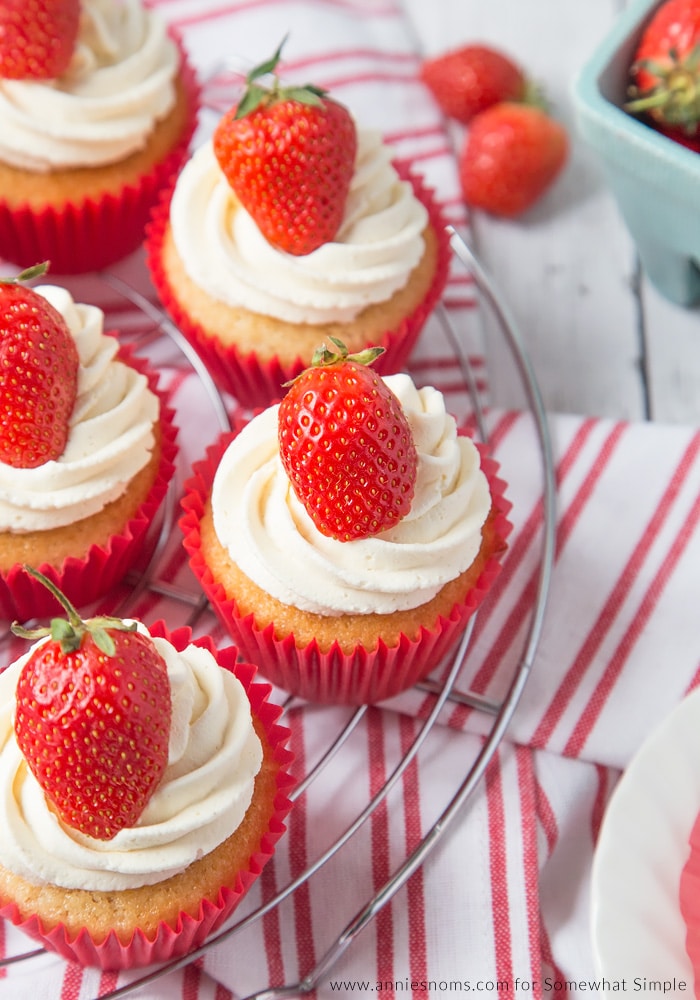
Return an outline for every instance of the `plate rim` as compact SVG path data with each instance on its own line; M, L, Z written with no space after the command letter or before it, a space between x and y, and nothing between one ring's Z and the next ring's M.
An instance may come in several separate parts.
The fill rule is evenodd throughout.
M663 877L669 891L655 901L654 916L669 930L668 951L674 964L666 970L663 979L685 980L689 996L695 996L695 974L685 948L685 924L678 903L678 884L687 856L689 834L700 810L700 692L699 686L690 691L657 725L633 755L613 791L605 811L593 855L591 879L590 934L596 975L610 982L610 990L603 985L601 995L612 998L615 980L641 978L651 970L644 965L657 957L646 952L637 956L638 970L630 970L623 964L629 958L621 955L619 937L611 944L611 924L628 935L645 917L629 906L629 895L617 895L624 882L632 854L645 851ZM660 831L671 840L676 850L668 855L654 854L655 845L635 828L635 836L625 839L625 835L648 809L653 811L653 819L664 828ZM668 788L686 792L686 797L672 796L672 810L659 810L653 792L653 780L660 772L667 776ZM679 770L661 771L674 761L680 765Z

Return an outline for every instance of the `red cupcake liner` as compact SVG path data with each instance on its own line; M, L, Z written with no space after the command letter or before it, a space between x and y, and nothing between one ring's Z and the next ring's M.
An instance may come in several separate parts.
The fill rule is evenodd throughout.
M193 68L188 61L182 44L175 32L170 32L181 53L180 77L185 90L188 114L184 130L177 144L166 157L135 183L127 185L117 194L106 194L100 198L91 198L61 207L46 206L42 211L27 206L12 208L0 200L0 256L22 267L26 267L45 260L50 260L52 274L78 274L99 270L122 259L143 244L145 231L152 207L162 191L172 189L177 175L189 153L189 146L197 124L200 88Z
M66 558L61 566L43 563L35 567L53 582L78 608L92 603L111 591L143 555L148 533L165 498L175 470L177 428L174 422L174 411L168 406L168 395L158 387L158 375L149 369L146 361L134 355L127 346L122 344L117 357L147 377L149 387L160 399L161 459L156 478L145 500L120 533L112 536L105 546L93 544L83 556ZM45 618L62 612L60 605L46 587L25 571L20 563L5 573L0 572L0 619L27 621L33 618Z
M504 496L506 484L498 475L498 465L480 444L481 465L489 483L495 515L494 525L496 544L477 581L462 603L456 604L448 617L440 617L432 630L423 627L416 639L401 634L398 645L390 647L381 642L372 651L358 645L351 654L345 654L336 642L326 654L320 650L315 640L303 648L298 647L292 634L280 639L275 637L273 623L262 629L256 626L253 615L241 616L234 600L227 597L222 585L215 580L202 554L200 524L219 462L226 448L239 431L239 427L221 437L208 451L205 458L194 466L192 477L186 482L182 502L184 513L179 522L191 567L220 622L240 648L243 656L258 665L261 674L274 684L290 693L315 703L358 705L383 701L411 687L433 671L462 635L468 621L487 595L500 569L500 562L512 526L506 517L512 505Z
M265 406L283 394L283 385L294 378L309 365L311 359L298 357L290 364L282 364L278 357L264 362L255 353L244 354L233 345L228 346L208 334L198 322L190 317L177 300L163 267L162 247L169 220L169 208L173 190L163 195L154 209L147 231L145 244L148 264L153 282L163 306L183 335L197 351L217 386L234 397L240 406L250 409ZM430 189L425 186L422 179L397 164L396 168L401 177L411 183L417 197L427 209L430 222L438 241L437 266L432 284L422 302L406 317L396 329L388 330L370 346L383 346L384 352L373 364L379 374L390 374L403 370L425 323L441 297L447 281L450 259L449 239L443 217Z
M182 627L170 632L162 620L148 627L151 635L166 638L180 651L191 643L208 649L223 668L235 674L245 689L254 715L261 724L278 770L273 814L268 828L246 868L239 873L234 886L222 888L216 901L203 900L196 918L184 912L179 915L175 927L162 921L152 939L138 929L128 944L122 944L115 933L110 933L104 941L95 940L86 929L72 936L62 924L47 930L40 919L34 916L24 920L14 903L0 907L0 914L32 938L71 961L108 970L125 970L181 958L203 945L207 938L226 922L274 853L276 844L286 829L285 820L292 806L289 793L295 782L289 771L293 758L287 747L290 731L277 722L282 708L269 701L270 685L255 680L257 669L253 664L238 661L239 650L232 646L217 651L209 636L193 639L189 627Z

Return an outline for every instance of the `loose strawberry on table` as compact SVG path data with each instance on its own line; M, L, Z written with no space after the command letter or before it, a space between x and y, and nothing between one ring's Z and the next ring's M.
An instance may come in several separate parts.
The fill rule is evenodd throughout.
M15 79L50 79L60 76L67 68L72 57L78 33L80 16L80 0L0 0L0 78Z
M466 124L480 112L497 103L510 100L520 100L524 95L527 84L523 70L507 54L489 45L474 42L425 60L421 66L420 77L430 90L444 113L449 117Z
M642 34L630 67L629 100L624 106L628 112L640 116L668 136L694 149L694 140L700 140L700 0L665 0L657 8Z
M355 124L347 108L328 97L325 91L313 85L283 88L276 76L268 90L258 80L275 71L281 55L281 46L272 58L256 67L247 77L247 89L239 104L221 118L214 135L214 150L220 166L235 194L271 244L293 255L305 255L334 239L343 220L345 205L354 169L357 141Z
M382 348L373 348L352 356L340 341L331 338L338 353L322 348L316 352L311 366L293 381L280 405L278 417L280 454L283 465L295 492L321 533L345 541L367 537L393 526L409 511L414 492L417 468L417 453L408 421L396 396L369 366L381 352Z
M46 264L22 271L16 278L0 279L0 462L19 468L34 468L60 456L65 449L71 416L76 398L79 360L76 344L61 314L43 296L21 283L46 273Z
M516 217L532 207L550 186L561 171L568 159L569 143L566 129L539 106L522 103L504 102L493 106L477 116L469 127L459 159L459 175L464 196L468 205L499 216Z
M171 712L170 686L165 663L150 638L136 631L136 625L109 616L82 621L76 610L54 585L34 569L26 569L48 587L68 613L66 619L54 618L49 628L26 629L15 623L12 632L27 639L47 639L31 651L18 677L14 726L17 742L32 773L64 823L96 839L110 840L120 829L136 824L167 767Z
M549 115L540 91L508 55L492 46L476 43L465 45L423 62L420 74L447 116L467 126L457 162L463 195L468 205L496 215L513 218L523 213L538 201L561 171L568 157L569 142L566 128Z

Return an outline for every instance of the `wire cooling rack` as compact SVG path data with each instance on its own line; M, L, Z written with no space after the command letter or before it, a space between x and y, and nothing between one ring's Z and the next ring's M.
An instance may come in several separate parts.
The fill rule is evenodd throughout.
M302 980L248 994L247 1000L273 1000L304 995L321 983L359 936L427 858L471 797L504 735L525 686L535 658L542 629L554 555L555 489L552 455L547 422L536 379L514 323L492 281L457 231L449 229L452 251L473 279L484 305L491 310L516 366L536 429L542 480L544 524L539 555L538 582L517 664L503 698L498 703L473 692L456 691L454 685L469 654L474 617L457 648L441 667L442 682L427 680L418 686L432 695L431 710L421 722L412 743L380 787L329 846L267 901L240 917L235 916L201 948L167 965L146 969L137 979L100 997L118 998L138 993L163 976L196 960L215 944L230 941L291 897L355 837L415 760L446 703L466 704L488 718L488 727L479 751L455 780L454 791L437 818L384 882L346 922L334 930L335 938ZM115 276L106 273L97 278L98 287L71 288L78 301L100 301L107 297L106 314L117 313L121 334L156 365L171 371L185 367L195 372L200 405L208 407L211 417L204 433L180 420L181 433L200 434L205 443L230 426L226 407L199 358L172 323L148 298ZM110 611L125 615L143 596L165 597L179 612L179 624L189 624L195 632L210 612L209 604L190 578L172 580L161 571L171 546L180 544L175 527L183 479L190 470L178 468L166 501L160 523L154 527L150 554L137 574L132 575ZM306 795L312 785L322 784L328 764L341 753L368 709L364 706L353 710L291 793L293 802ZM477 383L460 330L454 328L446 308L439 306L436 315L455 352L471 398L478 437L489 443ZM33 949L0 962L0 967L32 962L44 953L42 949ZM14 641L8 631L0 632L0 663L9 663ZM283 714L292 710L296 699L290 698L283 703ZM127 319L132 313L140 317L130 333Z

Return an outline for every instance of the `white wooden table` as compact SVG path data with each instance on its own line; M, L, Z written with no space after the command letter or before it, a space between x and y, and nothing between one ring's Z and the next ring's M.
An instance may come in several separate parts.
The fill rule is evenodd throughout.
M685 309L669 303L652 287L638 265L635 249L595 157L577 132L571 91L573 79L625 5L623 0L460 0L403 0L424 54L433 55L466 42L487 41L508 51L544 87L557 117L570 129L572 155L565 171L545 198L520 221L501 221L476 211L471 218L473 248L496 283L518 327L537 376L546 408L553 411L688 424L700 423L700 307ZM494 404L508 406L519 402L519 385L511 364L501 362L502 338L487 336L486 342Z

